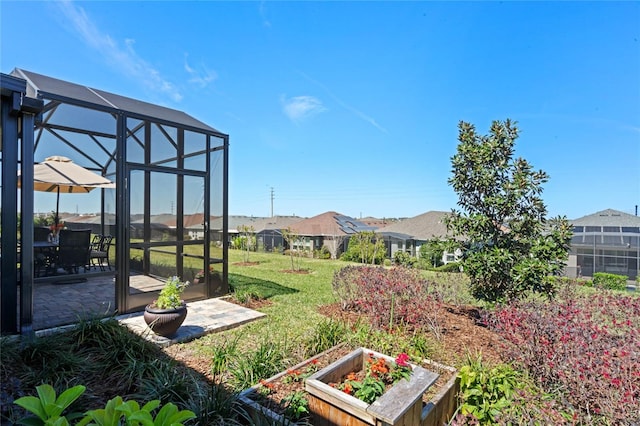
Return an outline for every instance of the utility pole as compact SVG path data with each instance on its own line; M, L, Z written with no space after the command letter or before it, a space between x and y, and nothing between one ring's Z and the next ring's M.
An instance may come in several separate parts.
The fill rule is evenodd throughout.
M274 215L273 209L274 197L274 189L272 186L270 189L271 211L271 215L272 219Z

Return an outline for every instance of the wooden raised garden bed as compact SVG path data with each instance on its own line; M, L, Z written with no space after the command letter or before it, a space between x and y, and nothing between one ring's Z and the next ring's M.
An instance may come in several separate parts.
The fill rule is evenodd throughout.
M262 421L266 420L282 425L311 424L318 426L333 425L348 425L352 426L371 425L401 425L440 426L448 422L457 408L457 395L459 388L457 372L454 368L426 360L418 366L412 364L413 370L410 381L403 380L385 391L385 393L370 405L329 385L339 381L348 373L362 369L366 358L372 353L376 358L380 357L392 362L394 358L363 348L352 351L340 345L306 360L240 393L239 398L245 408L254 421ZM284 394L282 391L266 396L268 388L283 389L282 382L293 372L303 372L308 370L310 365L317 366L318 371L298 383L295 391L305 391L309 411L308 415L298 421L287 419L284 414L284 405L280 402ZM287 388L292 392L290 383Z

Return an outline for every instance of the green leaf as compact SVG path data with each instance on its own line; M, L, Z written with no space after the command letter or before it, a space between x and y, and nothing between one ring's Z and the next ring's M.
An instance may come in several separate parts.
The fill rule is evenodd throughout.
M57 399L56 404L60 406L63 410L67 408L83 394L86 389L86 387L82 385L78 385L64 391Z
M33 396L26 396L18 399L13 402L19 406L36 415L40 419L44 422L48 417L41 403L40 399Z
M17 424L21 425L32 426L40 426L44 425L44 421L37 417L27 417L17 421Z
M48 416L52 414L47 410L54 406L55 406L56 396L55 391L53 387L47 384L44 384L37 387L36 388L38 394L41 402L42 407Z

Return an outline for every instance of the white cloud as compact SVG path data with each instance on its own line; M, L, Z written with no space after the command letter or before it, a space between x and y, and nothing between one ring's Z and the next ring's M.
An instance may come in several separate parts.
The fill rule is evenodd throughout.
M320 100L312 96L298 96L290 98L286 98L283 94L281 97L281 102L283 106L283 111L288 118L295 122L301 121L309 117L325 111L326 109Z
M175 102L179 102L183 97L178 88L171 82L163 77L160 72L138 55L134 49L135 40L129 39L125 40L123 49L107 34L103 33L89 18L82 7L76 6L70 1L64 0L57 3L64 15L70 22L71 26L88 46L100 52L114 69L124 74L129 78L134 79L153 91L163 93Z
M314 84L321 88L336 102L342 107L378 129L384 133L388 133L388 131L383 127L373 118L352 106L348 104L338 97L324 85L302 72L299 72L302 76Z
M188 73L190 77L188 81L197 85L201 88L204 88L217 79L218 75L215 71L211 71L205 66L201 64L200 70L196 70L189 65L187 61L188 54L185 54L185 58L184 69Z
M267 16L266 3L267 2L263 1L259 3L259 13L262 20L263 26L269 28L271 27L271 23L268 19Z

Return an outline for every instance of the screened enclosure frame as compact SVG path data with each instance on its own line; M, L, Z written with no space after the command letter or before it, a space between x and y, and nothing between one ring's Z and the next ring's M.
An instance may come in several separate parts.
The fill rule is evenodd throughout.
M168 275L176 275L188 281L201 272L200 282L190 287L183 297L188 301L214 297L228 293L228 136L182 112L15 68L10 77L24 81L25 87L22 99L38 99L42 104L41 112L34 115L33 126L24 121L17 145L32 144L31 157L22 147L22 156L16 154L24 180L34 177L26 165L51 154L73 156L76 162L115 183L115 189L100 189L100 233L113 235L115 243L115 300L117 312L123 313L140 310L157 296L157 288L149 291L131 291L131 276L166 279ZM22 268L13 285L20 281L24 289L29 287L34 277ZM22 216L34 217L33 202L21 205ZM222 217L223 230L211 230L212 217ZM33 198L33 185L22 187L22 198ZM22 252L29 252L33 242L21 237ZM2 281L3 312L5 297L14 294ZM3 208L7 189L4 178L10 173L3 166ZM212 241L214 231L224 234L220 242ZM3 97L3 149L9 147L4 142L4 109L5 97ZM22 329L30 321L21 312ZM2 277L12 276L5 269L3 264ZM3 150L3 161L14 157L6 155ZM49 152L54 148L64 152Z

